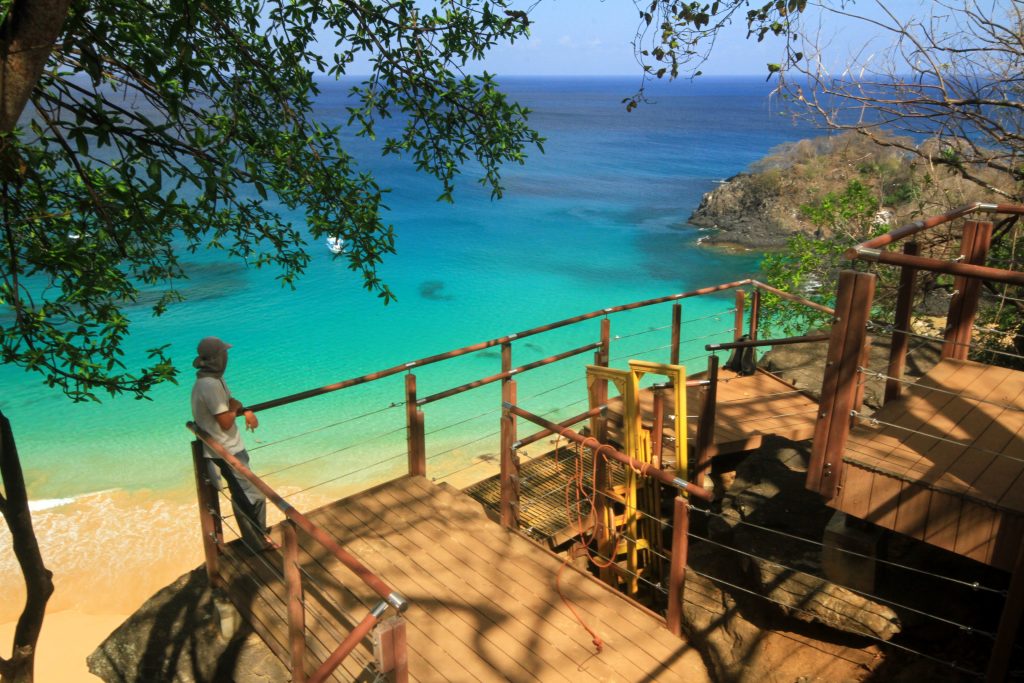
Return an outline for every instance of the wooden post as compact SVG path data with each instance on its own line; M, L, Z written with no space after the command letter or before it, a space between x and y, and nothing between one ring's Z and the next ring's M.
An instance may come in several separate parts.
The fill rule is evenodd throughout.
M748 334L751 340L757 340L759 331L760 306L761 302L761 290L755 288L751 297L751 305ZM753 363L756 365L758 354L757 348L750 348L749 352Z
M734 340L738 340L743 336L745 308L745 292L741 289L736 289L735 294L735 307Z
M378 661L379 671L384 674L389 683L405 683L409 680L408 673L408 664L406 626L406 620L400 616L395 616L380 622L374 632L374 643L379 646Z
M414 374L408 373L405 380L406 396L407 437L408 471L411 476L426 476L426 470L424 416L422 411L417 407L416 378Z
M207 576L211 588L217 588L221 582L219 574L219 547L223 541L218 492L209 477L208 462L203 455L203 444L197 439L192 442L192 451L203 546Z
M850 412L855 412L859 413L863 405L863 401L866 388L867 375L863 372L858 371L855 377L857 386ZM872 337L866 336L864 342L859 362L859 366L863 368L868 368L870 361L870 351L872 343ZM857 419L851 413L850 422L850 427L853 428L857 423Z
M913 300L917 269L905 265L901 270L894 320L894 328L890 345L890 352L884 398L884 403L900 398L902 391L901 379L905 368L909 339L908 333L911 327ZM909 242L904 245L903 253L912 256L918 255L919 249L917 242Z
M671 346L670 349L670 364L678 365L679 361L681 328L681 304L675 303L672 308Z
M712 449L714 441L714 436L716 416L717 390L719 359L716 354L709 355L707 377L709 384L701 389L702 401L699 414L695 443L697 454L691 480L699 486L704 486L704 479L711 465Z
M963 360L967 360L972 334L972 328L976 315L982 282L978 279L956 276L954 280L954 292L949 308L942 357ZM992 222L979 222L969 221L964 224L961 252L964 263L971 265L984 265L991 243L993 226Z
M600 328L600 340L601 346L596 353L595 358L595 364L605 367L608 367L610 360L610 320L606 317L601 319Z
M507 409L503 409L501 418L500 447L500 515L502 525L510 529L518 529L520 522L520 474L519 459L513 446L516 439L516 417ZM508 380L502 386L502 401L516 406L516 381Z
M687 562L689 521L687 502L680 494L674 500L674 508L672 534L672 551L669 578L669 592L667 617L666 621L668 629L677 636L682 637L682 610L684 593L685 571Z
M502 373L509 373L512 369L512 346L511 342L505 342L501 344L501 369ZM503 386L511 381L511 377L507 377L501 381Z
M1022 613L1024 613L1024 544L1020 544L1008 592L1000 620L987 671L986 682L991 683L999 683L1006 681L1012 652L1019 628Z
M861 362L867 337L866 328L874 293L876 279L873 274L847 270L840 273L834 321L831 333L822 388L818 419L815 428L806 482L807 489L819 492L825 499L832 499L836 494L842 478L843 457L851 422L851 412L855 407L858 379L858 366Z
M296 525L292 520L285 520L281 525L283 536L283 574L286 585L288 600L288 625L291 674L293 683L304 683L306 679L304 664L306 647L305 640L305 617L302 582L299 564Z
M653 395L653 422L651 432L651 462L654 468L663 469L664 415L665 399L663 386L656 385L652 387ZM655 519L661 519L662 498L665 488L656 480L652 479L644 486L650 490L652 500L649 501L647 512ZM648 531L649 542L655 550L657 555L663 556L664 544L663 535L660 528L657 527ZM663 562L654 562L655 574L659 579L664 573Z
M751 340L758 340L759 316L760 312L761 292L758 288L753 290L751 300L751 310L749 322L749 329L748 333Z

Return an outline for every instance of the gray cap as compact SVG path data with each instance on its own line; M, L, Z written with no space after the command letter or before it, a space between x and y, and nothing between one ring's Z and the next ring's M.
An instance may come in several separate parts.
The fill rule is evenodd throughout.
M226 343L217 337L210 336L202 339L199 343L197 349L198 356L204 358L212 358L229 349L232 345Z

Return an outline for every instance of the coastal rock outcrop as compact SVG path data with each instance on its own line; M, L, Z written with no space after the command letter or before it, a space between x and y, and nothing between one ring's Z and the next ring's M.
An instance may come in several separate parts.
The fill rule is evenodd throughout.
M714 190L704 194L701 203L687 221L697 227L709 229L709 233L701 239L701 243L750 249L767 250L781 249L793 232L814 230L799 215L791 197L768 186L764 174L741 173L724 181Z
M158 592L111 634L87 659L89 671L108 683L153 683L157 682L196 683L227 681L238 683L262 683L291 680L289 673L262 641L243 625L230 637L222 636L217 602L208 584L204 567L199 567Z

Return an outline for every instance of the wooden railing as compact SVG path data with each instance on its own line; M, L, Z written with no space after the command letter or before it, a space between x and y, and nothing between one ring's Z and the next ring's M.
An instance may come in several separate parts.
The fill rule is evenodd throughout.
M219 586L220 545L224 542L220 526L219 503L216 489L208 479L206 463L201 442L259 489L286 517L283 524L282 571L286 583L291 681L298 683L320 683L328 678L391 609L400 614L407 609L408 603L401 595L337 543L333 537L311 521L193 422L186 425L197 436L193 452L207 572L212 586ZM300 529L352 572L381 598L381 602L364 617L325 660L307 677L305 673L306 641L305 611L303 603L303 585L299 562L297 534ZM389 672L397 682L407 680L404 623L400 621L395 627L403 633L381 639L382 647L389 648L397 644L400 650L386 652L381 659L398 664L398 670Z
M916 242L904 242L902 253L883 250L907 238L977 213L1006 216L1001 231L1011 228L1024 212L1024 205L974 202L937 216L910 223L850 248L844 255L849 259L892 265L900 268L884 397L886 403L900 398L909 340L914 334L911 327L915 284L919 271L954 275L953 290L941 341L941 358L968 359L983 284L990 283L1024 286L1024 272L985 265L993 240L995 225L990 221L964 220L959 255L948 260L920 256ZM851 426L851 414L857 414L862 395L869 340L867 327L875 288L875 275L847 270L841 274L833 329L822 392L821 415L814 438L806 485L828 499L833 499L842 480L843 454ZM985 680L1001 681L1006 679L1012 648L1024 608L1024 550L1018 557Z

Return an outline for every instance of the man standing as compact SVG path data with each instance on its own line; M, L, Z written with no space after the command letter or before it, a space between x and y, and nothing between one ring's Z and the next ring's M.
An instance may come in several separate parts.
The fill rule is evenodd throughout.
M197 425L209 435L211 439L248 467L249 457L236 424L236 419L243 404L232 397L223 377L228 360L227 351L231 346L216 337L205 337L199 343L193 366L197 369L197 378L191 394L192 415ZM261 491L220 457L210 446L204 444L204 452L211 481L220 488L218 469L227 482L232 497L232 505L243 542L251 551L256 552L275 547L267 537L266 520L266 498ZM259 427L255 413L244 411L245 426L251 431Z

